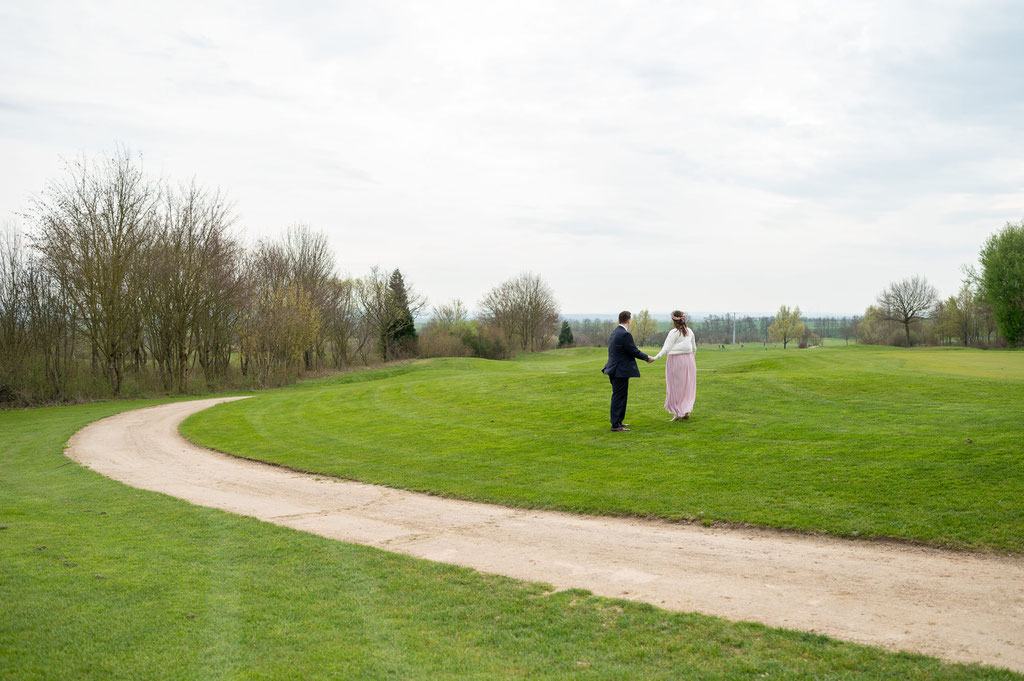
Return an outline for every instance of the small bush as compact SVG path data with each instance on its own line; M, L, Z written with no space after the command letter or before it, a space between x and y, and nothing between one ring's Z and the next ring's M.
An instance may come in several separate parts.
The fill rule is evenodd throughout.
M820 346L822 342L820 335L812 332L807 334L800 342L799 348L804 348Z
M467 327L462 330L462 341L472 349L475 356L487 359L505 359L511 356L510 349L499 329L489 325L478 325L474 327Z
M0 384L0 406L7 404L12 404L16 402L18 395L13 385L5 384Z
M424 357L460 357L473 355L473 349L466 344L461 337L439 328L432 328L428 326L419 335L419 356Z

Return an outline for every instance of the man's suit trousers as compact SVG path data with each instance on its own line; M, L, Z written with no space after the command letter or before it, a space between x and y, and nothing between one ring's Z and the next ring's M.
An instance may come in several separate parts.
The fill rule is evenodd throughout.
M612 392L610 413L611 425L614 428L621 426L625 417L628 395L628 391L629 377L621 377L609 376L612 387Z

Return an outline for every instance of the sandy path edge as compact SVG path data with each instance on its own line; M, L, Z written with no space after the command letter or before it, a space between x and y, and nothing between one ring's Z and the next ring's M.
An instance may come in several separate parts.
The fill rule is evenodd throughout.
M1024 672L1024 558L946 552L936 549L744 529L707 528L643 520L580 516L554 512L512 509L303 474L202 449L186 441L176 430L183 418L218 403L242 398L219 398L167 404L118 414L86 426L70 439L65 454L82 465L126 484L323 536L563 588L585 588L599 595L645 601L670 610L692 611L829 635L840 639L926 654L952 661L984 663Z

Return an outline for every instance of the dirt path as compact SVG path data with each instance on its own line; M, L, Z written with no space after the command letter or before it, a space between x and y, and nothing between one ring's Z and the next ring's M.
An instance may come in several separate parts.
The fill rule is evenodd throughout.
M963 554L903 545L857 542L768 531L714 529L649 521L590 517L491 506L312 476L218 454L191 445L177 433L177 425L187 416L226 399L213 399L170 404L116 415L82 429L69 441L68 456L90 468L127 484L328 537L564 588L581 587L600 595L646 601L667 609L698 612L825 634L842 639L928 654L954 661L981 662L1024 672L1024 559Z

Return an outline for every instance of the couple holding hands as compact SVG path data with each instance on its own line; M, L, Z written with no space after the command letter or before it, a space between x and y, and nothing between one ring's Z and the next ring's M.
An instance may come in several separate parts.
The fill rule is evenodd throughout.
M687 327L685 314L677 309L671 315L674 327L669 333L660 352L652 358L638 349L629 330L632 314L627 310L619 314L619 324L613 331L609 339L608 350L608 360L602 371L609 376L612 387L611 410L611 431L626 432L630 430L627 424L623 424L628 396L628 378L640 376L635 359L641 359L651 363L666 355L666 397L664 408L673 415L671 421L688 419L693 408L696 394L695 337L693 331Z

